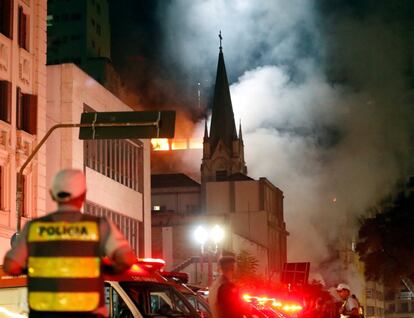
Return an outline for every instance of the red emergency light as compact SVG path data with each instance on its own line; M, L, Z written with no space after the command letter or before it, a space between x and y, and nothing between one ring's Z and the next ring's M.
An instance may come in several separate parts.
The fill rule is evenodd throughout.
M248 294L245 294L241 297L247 302L252 303L256 303L261 306L267 306L276 308L281 310L287 313L297 313L301 311L303 309L302 306L296 303L284 303L281 301L274 298L272 298L265 296L252 296Z
M148 270L155 271L160 270L165 267L165 262L163 259L155 258L139 258L137 263L144 267Z

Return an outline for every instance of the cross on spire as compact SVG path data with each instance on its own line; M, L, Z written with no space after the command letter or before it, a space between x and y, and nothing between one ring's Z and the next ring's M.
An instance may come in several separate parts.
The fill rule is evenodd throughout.
M219 48L221 52L222 49L222 38L223 40L221 33L221 29L219 32L220 46Z

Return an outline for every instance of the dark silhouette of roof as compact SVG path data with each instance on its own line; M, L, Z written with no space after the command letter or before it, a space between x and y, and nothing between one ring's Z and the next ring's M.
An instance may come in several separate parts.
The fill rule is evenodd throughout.
M200 184L186 175L182 173L177 173L179 174L155 174L151 175L151 188L158 188L179 187L200 187Z
M235 123L227 75L225 66L223 53L221 47L220 48L217 70L212 111L212 116L210 130L210 139L212 152L216 147L220 139L230 149L232 149L232 144L233 140L237 139L237 133Z

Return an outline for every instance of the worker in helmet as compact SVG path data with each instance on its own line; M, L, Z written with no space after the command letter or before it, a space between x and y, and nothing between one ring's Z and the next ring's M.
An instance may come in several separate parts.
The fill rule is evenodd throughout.
M136 257L129 244L113 223L105 218L84 214L80 212L86 197L86 180L82 171L73 169L65 169L58 172L54 178L50 190L51 197L57 204L57 211L42 217L37 218L27 222L11 250L5 255L3 268L5 272L11 275L28 274L28 302L30 310L29 318L41 318L103 317L107 316L103 293L104 284L102 272L103 267L102 258L106 255L112 263L114 271L124 271L134 264Z
M357 300L351 295L350 287L346 284L342 283L337 286L337 292L343 303L339 310L339 315L340 313L341 317L346 317L359 318L360 314L359 313L359 304Z

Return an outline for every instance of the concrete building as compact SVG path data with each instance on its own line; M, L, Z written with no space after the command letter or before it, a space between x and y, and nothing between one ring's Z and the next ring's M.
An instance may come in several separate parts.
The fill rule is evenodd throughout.
M225 240L220 243L219 251L237 254L244 250L259 260L258 273L267 278L278 280L287 257L286 244L287 233L283 215L283 192L264 178L255 180L247 176L247 168L244 158L244 148L241 125L237 134L229 87L222 49L220 46L214 94L210 132L206 123L203 144L203 151L201 163L201 184L179 171L173 174L160 174L152 175L152 206L153 248L154 256L164 257L170 265L168 269L187 271L190 275L190 282L205 284L212 278L203 274L207 266L210 276L217 255L214 251L202 256L192 233L198 225L203 225L207 228L211 228L216 224L225 229ZM203 250L209 250L208 245Z
M0 23L0 260L10 247L10 238L16 230L16 173L29 155L41 136L45 134L46 122L46 17L47 4L46 0L0 0ZM23 211L23 222L29 218L35 217L45 213L47 192L46 179L46 162L45 149L42 149L24 172Z
M414 318L414 294L402 283L399 290L394 290L390 289L385 291L385 318Z
M349 232L350 226L345 226L342 230L341 238L339 245L339 257L342 267L338 272L338 282L347 282L352 289L352 293L356 294L361 304L364 308L364 314L366 318L384 318L385 311L384 292L384 286L382 283L366 279L364 272L364 263L360 261L358 254L355 251L355 239L349 239L351 236Z
M86 174L88 192L84 209L86 213L106 216L114 221L130 242L139 257L151 255L151 212L150 179L150 140L95 140L83 141L78 139L80 129L62 129L55 132L49 139L47 143L47 172L46 177L48 184L59 169L66 167L72 167L84 170ZM82 112L131 111L131 109L96 81L73 64L58 65L48 66L47 73L48 86L47 105L47 127L49 128L55 124L63 122L79 123ZM48 198L47 209L53 211L54 203Z
M109 1L105 0L93 0L89 1L79 0L70 0L70 5L64 4L58 0L48 0L48 21L47 28L48 46L47 65L66 63L74 63L100 83L111 91L116 93L121 85L120 77L114 69L111 62L111 39L109 17Z

